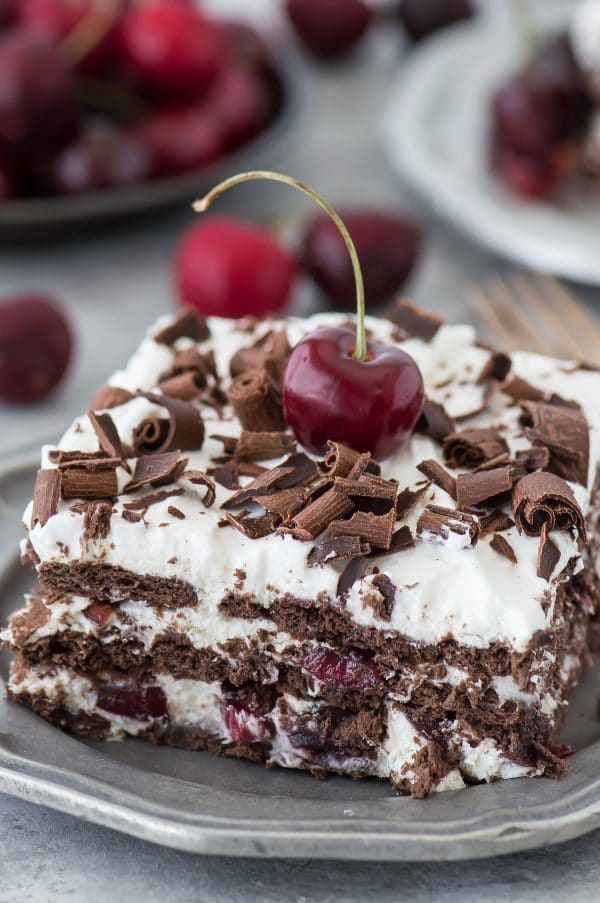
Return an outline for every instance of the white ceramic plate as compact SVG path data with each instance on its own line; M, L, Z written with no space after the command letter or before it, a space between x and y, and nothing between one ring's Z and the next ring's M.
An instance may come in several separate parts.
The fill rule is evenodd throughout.
M354 781L339 776L319 782L307 774L189 751L154 746L140 741L98 744L85 742L63 734L24 707L6 700L2 685L8 670L8 654L0 654L0 792L8 793L150 841L192 852L233 856L319 858L388 861L466 859L530 849L576 837L600 825L600 725L596 711L600 690L600 668L589 674L576 693L562 739L579 750L569 761L568 775L559 783L544 779L520 779L439 794L423 801L396 796L386 782L376 780ZM20 517L33 487L35 463L22 460L0 465L0 624L20 605L23 591L32 584L32 574L18 566L14 549L21 534Z
M392 167L429 203L433 210L483 246L522 265L586 283L600 285L600 184L592 190L589 182L573 183L553 202L522 201L510 194L488 168L487 155L489 98L499 81L518 66L519 48L515 30L494 16L482 16L479 21L460 25L429 40L412 52L395 80L381 119L381 140ZM548 4L544 17L544 26L557 29L565 20L565 5Z

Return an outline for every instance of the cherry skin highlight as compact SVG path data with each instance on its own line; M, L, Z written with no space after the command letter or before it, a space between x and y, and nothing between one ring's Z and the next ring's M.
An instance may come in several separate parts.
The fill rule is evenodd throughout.
M411 433L421 413L424 401L424 387L420 371L413 359L398 347L367 342L368 360L360 361L352 357L357 340L352 330L342 327L323 327L306 336L292 351L282 378L282 396L287 423L305 448L316 453L323 453L328 439L340 442L362 452L370 452L378 459L387 458L401 446Z

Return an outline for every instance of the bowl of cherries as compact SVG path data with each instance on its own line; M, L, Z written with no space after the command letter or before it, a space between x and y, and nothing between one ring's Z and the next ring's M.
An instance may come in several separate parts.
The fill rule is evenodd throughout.
M21 239L51 227L63 230L171 204L190 197L225 172L276 155L284 140L288 140L302 107L302 77L295 62L281 59L261 34L243 22L216 18L190 0L0 0L0 233L4 239Z

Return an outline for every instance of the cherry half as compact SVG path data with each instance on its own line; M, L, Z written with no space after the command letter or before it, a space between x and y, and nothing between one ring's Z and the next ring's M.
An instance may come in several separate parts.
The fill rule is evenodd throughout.
M379 459L389 457L403 444L416 424L424 404L424 385L418 366L410 356L396 346L367 342L365 326L365 290L357 251L347 228L332 207L312 189L284 174L267 171L254 171L239 174L223 181L192 206L199 212L205 212L214 200L231 187L249 180L262 179L281 182L299 190L311 198L329 215L340 231L349 253L355 277L357 312L356 333L343 327L325 327L307 335L292 351L282 376L281 389L286 420L302 445L316 453L324 452L328 440L339 441L361 452L370 452Z

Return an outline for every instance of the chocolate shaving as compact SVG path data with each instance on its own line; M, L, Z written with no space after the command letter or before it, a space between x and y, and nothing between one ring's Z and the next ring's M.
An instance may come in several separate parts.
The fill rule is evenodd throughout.
M515 455L514 468L514 477L518 478L536 470L546 470L550 461L550 454L549 449L545 446L538 446L527 449L517 451Z
M510 371L512 364L510 356L504 352L492 349L490 356L484 365L476 381L477 384L481 384L490 380L493 380L501 382L506 379Z
M398 520L404 519L414 508L419 502L429 487L430 483L426 483L420 488L413 490L408 487L401 491L398 495L396 501L396 515Z
M395 601L396 589L388 575L381 573L374 576L372 580L372 584L378 591L382 598L382 609L378 609L378 613L381 618L385 620L389 620L392 614Z
M119 387L106 384L98 388L91 401L90 406L90 410L104 410L116 407L126 403L134 397L132 393Z
M116 469L121 462L119 458L110 458L94 459L86 458L58 464L61 475L60 485L62 498L67 499L71 498L96 499L114 498L118 493L118 481Z
M34 491L31 523L33 528L37 523L44 527L50 517L58 512L61 482L61 473L56 469L41 469L37 471Z
M540 536L545 525L548 530L558 529L577 532L584 543L586 539L585 521L581 510L569 485L554 473L539 471L522 477L514 487L512 495L512 504L516 525L519 531L532 536Z
M204 438L204 424L199 412L193 405L186 401L168 396L149 393L139 392L140 396L157 405L166 408L169 418L166 434L164 430L164 420L160 418L146 418L134 432L134 446L137 451L159 453L172 451L177 448L181 451L190 450L199 450L202 446ZM140 441L143 423L152 447L145 446ZM147 425L154 422L158 425L153 432Z
M461 535L469 535L471 546L475 545L479 537L478 518L469 513L428 504L421 514L417 523L417 536L423 540L425 533L431 534L443 541L447 540L451 532Z
M534 445L541 445L548 448L550 455L548 469L564 479L587 485L589 464L589 428L581 409L570 406L526 401L521 404L523 411L523 421L526 428L526 435Z
M220 506L224 509L227 509L241 505L255 500L257 496L263 496L274 492L284 487L281 484L285 478L291 476L294 472L293 467L286 467L282 465L265 472L254 479L246 486L240 489Z
M479 517L479 529L480 537L483 538L490 533L494 532L497 533L507 530L514 526L514 522L505 512L497 508L492 511Z
M544 524L541 531L538 550L536 575L548 583L560 559L560 553L555 543L550 539L548 525Z
M192 484L206 486L206 492L202 500L203 504L207 508L211 507L214 503L216 498L216 489L214 481L204 472L197 470L187 470L182 473L182 478L189 480Z
M88 417L100 444L100 449L110 457L117 458L124 462L127 456L113 420L110 414L106 413L97 413L92 410L88 411Z
M291 349L287 337L285 330L272 330L258 340L250 347L240 349L235 353L230 362L230 373L233 378L249 370L265 370L275 379L279 379L283 371L284 366Z
M474 467L508 453L509 449L505 439L495 429L466 429L449 434L444 441L443 446L444 458L451 467Z
M242 431L234 452L236 459L243 460L268 460L280 457L285 454L291 454L296 449L296 441L292 434L278 431L274 432L252 431Z
M179 509L175 506L170 505L167 510L170 515L176 518L181 520L185 519L185 514Z
M281 463L281 467L292 469L292 473L283 478L278 485L282 489L291 487L296 485L309 483L316 477L319 471L316 462L308 457L304 452L299 452L291 455Z
M162 394L175 398L188 401L198 396L207 383L204 375L190 370L186 372L163 379L159 382L158 386Z
M145 513L149 507L172 497L183 495L184 491L183 487L174 487L168 490L163 490L153 493L149 493L139 498L123 504L123 508L130 511L142 511Z
M395 517L395 510L391 509L387 514L377 515L370 512L356 511L349 520L334 520L329 525L330 532L336 536L358 536L373 547L383 549L389 549L394 529Z
M511 466L503 466L491 470L459 475L456 480L456 495L459 507L466 508L496 497L512 490L513 482L513 471Z
M431 341L445 321L440 317L417 307L405 299L400 298L395 301L393 305L385 311L384 316L402 329L407 335L422 339L427 342Z
M302 508L306 501L306 496L304 490L297 488L286 488L264 496L256 496L254 501L271 513L279 515L284 521L295 516Z
M356 479L336 477L334 481L334 490L345 494L351 498L371 498L388 502L391 507L394 507L397 493L397 484L385 479L371 475L363 475Z
M428 459L417 465L417 469L426 476L426 478L444 490L447 494L456 500L456 479L450 474L434 459Z
M330 488L304 508L282 528L283 532L289 532L296 538L303 541L311 540L321 533L334 521L345 516L355 508L353 504L344 494L336 493L334 489ZM347 531L346 535L352 535L352 531Z
M490 547L496 552L505 558L511 563L516 564L517 562L517 557L512 547L507 540L498 533L495 532L490 542Z
M275 381L266 369L259 370L255 369L245 371L235 378L227 391L227 395L244 430L255 432L283 431L286 426L279 389Z
M210 468L208 472L213 479L222 486L230 490L234 490L239 488L239 470L237 462L233 460L229 460L223 464L213 468Z
M516 402L525 401L543 401L546 397L545 393L522 378L516 375L513 375L499 386L500 390L511 398Z
M243 512L236 516L226 511L225 516L226 520L229 524L249 538L254 539L262 538L273 533L280 519L276 516L271 514L266 514L255 517L250 516Z
M410 529L407 525L404 525L393 533L389 547L384 554L395 554L415 547L415 540ZM378 555L382 554L381 550L377 550L372 553L374 555Z
M325 564L330 564L336 561L349 559L368 555L371 550L369 544L361 541L360 537L356 536L340 536L332 539L325 540L312 548L308 554L307 559L307 563L309 567L320 566L321 568Z
M122 519L128 522L134 523L138 523L143 520L143 514L133 510L123 510L121 514Z
M101 450L93 452L84 452L77 450L69 450L51 449L48 455L51 462L60 465L65 465L74 461L95 460L106 460L106 454Z
M362 454L340 443L329 441L327 442L328 450L325 455L322 466L324 471L331 477L348 477L353 469L359 461L364 460ZM380 474L380 468L376 461L369 457L365 470L375 475Z
M434 440L441 442L450 434L455 431L455 422L450 418L442 404L427 399L424 404L421 416L416 426L416 430L430 436Z
M511 463L509 452L503 452L495 457L483 462L475 468L474 472L478 473L495 469ZM514 467L513 469L513 480L514 478Z
M160 344L171 345L178 339L183 337L187 337L197 342L205 341L210 334L206 321L192 308L188 307L182 310L169 325L160 330L153 337L154 341Z
M124 488L124 492L131 492L140 488L145 485L158 486L176 482L184 471L187 464L187 459L180 459L180 450L176 450L165 453L146 455L137 459L132 480Z
M361 580L364 576L369 565L369 559L365 557L358 557L349 561L342 572L338 581L336 593L338 598L343 598L350 590L356 581Z
M84 541L91 540L102 540L106 538L110 531L110 525L113 509L112 503L105 501L96 501L85 504L83 511L84 516L83 523L83 537Z

